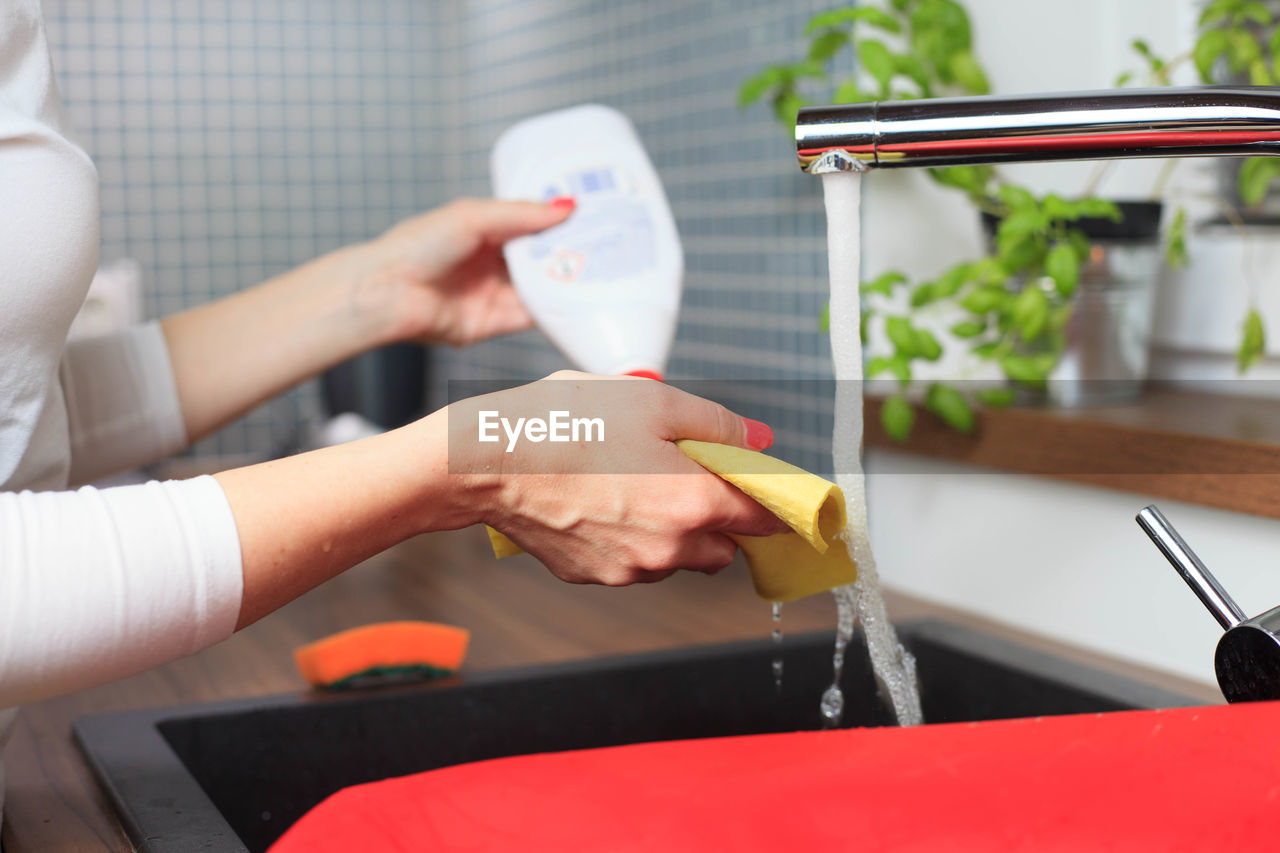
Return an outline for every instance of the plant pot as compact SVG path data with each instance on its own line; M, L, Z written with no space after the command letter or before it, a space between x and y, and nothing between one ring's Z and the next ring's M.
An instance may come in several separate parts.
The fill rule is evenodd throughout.
M1162 206L1160 202L1118 202L1123 220L1084 218L1074 223L1092 241L1091 253L1081 269L1079 285L1073 300L1074 312L1066 331L1066 347L1061 361L1049 378L1045 393L1027 395L1029 399L1067 407L1114 404L1131 401L1139 396L1147 375L1155 289L1161 265L1159 230ZM999 219L983 213L983 225L989 240L993 239ZM1035 286L1053 287L1048 278L1035 282ZM1027 286L1025 282L1014 282L1015 287Z

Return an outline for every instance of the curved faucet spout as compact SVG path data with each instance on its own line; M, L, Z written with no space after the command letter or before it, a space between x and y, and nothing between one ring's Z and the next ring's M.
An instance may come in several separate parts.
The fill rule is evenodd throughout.
M866 168L928 167L1035 161L1156 157L1280 155L1280 87L1197 87L894 101L802 108L796 124L797 153L801 169L812 174L848 170L850 158Z

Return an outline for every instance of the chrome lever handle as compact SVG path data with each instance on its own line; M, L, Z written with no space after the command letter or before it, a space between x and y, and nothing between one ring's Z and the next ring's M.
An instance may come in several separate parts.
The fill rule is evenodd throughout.
M1247 618L1245 614L1171 524L1155 505L1148 505L1137 514L1136 520L1139 525L1192 589L1200 600L1226 631L1233 628Z

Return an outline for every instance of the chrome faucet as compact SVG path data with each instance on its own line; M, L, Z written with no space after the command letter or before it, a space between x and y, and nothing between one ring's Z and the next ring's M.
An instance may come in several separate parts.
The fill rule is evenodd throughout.
M949 166L1032 161L1162 157L1280 155L1280 87L1196 87L894 101L811 107L800 110L795 133L800 168L811 174L886 168Z

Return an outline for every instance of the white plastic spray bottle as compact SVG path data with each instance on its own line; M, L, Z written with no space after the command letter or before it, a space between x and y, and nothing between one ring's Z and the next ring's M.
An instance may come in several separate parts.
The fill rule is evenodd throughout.
M516 290L540 327L572 362L587 372L609 375L629 374L661 379L674 334L683 276L683 256L672 213L656 173L627 117L602 105L585 105L532 117L508 129L493 146L491 166L495 196L504 199L544 200L569 195L577 201L574 214L564 223L540 234L510 241L503 250Z

